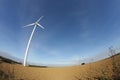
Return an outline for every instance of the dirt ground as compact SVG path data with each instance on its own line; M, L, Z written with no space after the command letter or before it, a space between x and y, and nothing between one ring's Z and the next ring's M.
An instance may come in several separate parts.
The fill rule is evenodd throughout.
M96 78L100 76L105 77L111 77L113 72L112 70L113 66L113 62L112 58L108 58L110 59L107 59L96 62L84 65L77 66L63 67L50 68L46 68L30 67L25 67L21 65L17 64L13 64L5 63L4 62L0 64L0 68L7 74L15 75L14 76L14 80L99 80ZM115 62L119 63L120 65L120 55L116 55L118 56L115 56Z

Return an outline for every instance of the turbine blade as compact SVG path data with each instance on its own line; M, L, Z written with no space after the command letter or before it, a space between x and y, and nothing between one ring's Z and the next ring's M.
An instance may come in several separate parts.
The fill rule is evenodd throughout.
M42 16L35 22L39 22L44 16Z
M22 27L27 27L35 25L35 23L31 23L33 24L29 24L25 26Z
M38 23L36 24L43 29L44 29L44 27Z

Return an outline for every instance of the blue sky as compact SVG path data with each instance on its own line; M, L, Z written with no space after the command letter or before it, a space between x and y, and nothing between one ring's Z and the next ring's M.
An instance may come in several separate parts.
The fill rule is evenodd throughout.
M28 61L31 62L49 64L67 64L77 60L80 60L84 58L87 58L105 51L111 46L119 46L120 44L120 21L120 1L118 0L65 0L0 0L0 51L2 51L19 58L24 58L24 55L28 39L33 28L34 27L22 28L22 26L35 22L40 16L44 16L44 17L40 22L41 25L45 27L45 30L40 29L42 28L37 28L32 41L30 48L28 57Z

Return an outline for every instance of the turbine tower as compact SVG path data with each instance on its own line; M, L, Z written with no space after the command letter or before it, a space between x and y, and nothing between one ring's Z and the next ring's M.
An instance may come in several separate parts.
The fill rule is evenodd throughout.
M23 27L33 26L34 26L34 27L31 34L29 39L28 42L26 49L24 58L24 62L23 65L26 66L26 64L28 53L31 42L33 35L35 31L36 27L42 27L40 28L44 29L44 27L38 23L43 17L42 15L37 21L31 24L29 24Z

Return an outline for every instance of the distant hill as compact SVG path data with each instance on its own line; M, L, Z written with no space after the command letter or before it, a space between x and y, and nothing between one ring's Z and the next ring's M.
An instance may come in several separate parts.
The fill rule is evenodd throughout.
M0 61L1 61L12 64L23 64L21 63L8 58L6 58L2 56L0 56Z
M23 60L19 58L13 56L8 53L0 51L0 56L6 59L11 59L9 60L15 61L21 63L23 62Z

